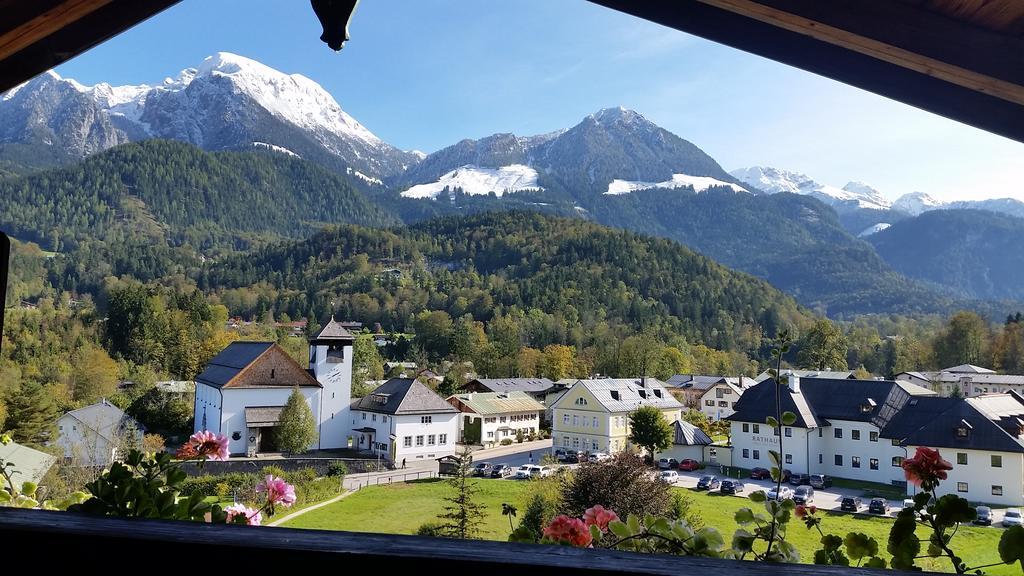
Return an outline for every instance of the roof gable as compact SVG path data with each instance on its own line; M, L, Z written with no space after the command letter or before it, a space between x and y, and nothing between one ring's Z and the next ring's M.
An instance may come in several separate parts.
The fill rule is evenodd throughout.
M792 426L800 428L813 428L826 425L827 421L818 417L812 407L806 400L803 395L794 393L786 386L778 386L773 379L769 378L745 390L736 403L733 414L725 419L732 421L763 423L770 416L775 417L776 395L777 388L782 412L790 411L796 415L796 420Z
M129 416L116 406L104 399L99 402L66 413L62 417L71 417L101 437L109 441L115 441L118 433L121 429L129 427L142 428L133 418Z
M684 406L672 395L660 380L653 378L603 378L579 380L570 390L582 387L609 412L631 412L642 406L651 406L661 409L680 409ZM560 404L570 394L559 399Z
M353 341L355 337L342 323L335 320L332 315L331 320L314 336L313 341L326 340Z
M219 354L213 358L201 374L195 378L197 382L224 389L264 387L322 387L319 382L276 343L268 342L232 342Z
M524 392L515 391L507 393L473 393L452 395L448 398L449 402L456 402L473 412L482 415L521 412L539 412L544 410L544 406L534 399L531 395Z
M707 435L704 431L690 423L682 420L678 420L674 422L674 444L679 445L709 445L713 443L713 439Z
M454 407L422 383L414 379L392 378L361 399L353 401L352 406L354 410L400 415L405 414L430 413L454 413L458 412Z

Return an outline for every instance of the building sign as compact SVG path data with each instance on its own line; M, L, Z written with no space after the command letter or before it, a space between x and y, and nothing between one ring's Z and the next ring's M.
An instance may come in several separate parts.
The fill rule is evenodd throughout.
M750 441L754 444L767 445L777 445L779 442L777 436L771 435L773 436L752 436Z

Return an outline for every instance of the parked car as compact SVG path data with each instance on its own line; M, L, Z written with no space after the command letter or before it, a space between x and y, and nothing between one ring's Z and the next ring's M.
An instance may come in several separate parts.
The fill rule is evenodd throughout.
M810 475L806 474L792 474L789 479L789 483L794 486L809 485L810 483Z
M530 479L531 473L532 465L522 465L516 470L515 477L518 479Z
M550 466L546 466L532 465L530 468L530 478L542 478L550 476L554 473L554 468Z
M756 467L751 469L749 477L752 479L764 480L765 479L770 479L771 475L769 470L764 468Z
M691 459L684 459L679 463L678 468L679 470L688 471L694 471L700 469L700 464L697 460Z
M783 469L782 472L782 482L789 482L791 478L792 474L790 470L788 469Z
M741 493L745 490L745 486L743 482L738 480L722 480L720 488L720 492L724 494L737 494Z
M488 462L482 462L474 464L472 471L473 476L485 477L489 476L492 470L492 464Z
M990 507L984 506L977 506L976 511L977 515L973 523L979 525L983 525L987 526L992 524L992 511Z
M798 504L806 504L814 502L814 496L815 492L813 487L809 486L800 486L795 489L792 497L793 501Z
M663 470L660 475L661 479L669 483L675 483L679 478L678 472L674 470Z
M870 513L883 514L888 514L890 509L888 501L884 498L876 497L869 502L868 510Z
M859 512L863 507L862 500L858 497L844 497L841 502L840 509L844 511L855 512Z
M782 500L792 498L794 493L790 487L786 486L783 486L780 488L773 487L768 491L767 496L769 500Z
M504 478L513 474L513 468L507 464L497 464L492 467L490 475L493 478Z
M661 458L658 462L658 467L663 470L673 469L677 469L679 464L677 460L673 458Z
M565 455L562 461L567 464L575 464L579 463L585 459L581 456L579 452L573 451L568 451Z
M903 503L902 507L905 509L909 508L913 508L915 507L915 503L913 499L903 499Z
M567 454L566 450L562 448L556 448L553 452L554 456L558 462L564 461Z
M1002 523L1004 527L1019 526L1024 525L1024 520L1022 520L1021 511L1018 509L1007 509L1004 514Z
M699 490L707 490L709 491L717 489L720 487L720 480L715 476L707 475L700 478L697 483L696 488Z
M809 483L813 488L818 489L823 489L832 487L833 483L832 478L826 475L820 474L811 474L810 477Z
M601 452L594 452L589 455L589 461L593 463L605 461L611 458L609 454Z

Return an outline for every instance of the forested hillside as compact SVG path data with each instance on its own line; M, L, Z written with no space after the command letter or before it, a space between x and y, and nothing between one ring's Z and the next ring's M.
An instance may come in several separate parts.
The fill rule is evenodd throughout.
M327 223L355 223L372 226L396 224L398 220L362 195L349 181L313 163L277 153L259 152L205 152L193 146L177 142L152 140L123 146L93 156L73 166L0 181L0 227L14 237L39 243L43 248L56 251L74 250L89 239L120 241L144 238L149 241L188 245L204 253L248 247L254 240L306 236Z
M762 281L727 269L673 242L610 229L579 220L551 217L529 212L507 212L434 220L413 226L382 231L349 226L328 230L304 241L266 248L249 255L221 261L202 273L201 289L220 291L229 309L256 314L255 305L299 315L335 299L340 315L397 329L410 328L410 316L424 309L444 310L457 318L467 313L484 322L509 308L542 310L551 316L561 336L550 340L574 341L599 324L626 325L633 331L649 329L724 349L758 350L762 333L772 334L779 325L806 324L810 318L794 301ZM232 289L248 287L264 297L247 303L234 301Z

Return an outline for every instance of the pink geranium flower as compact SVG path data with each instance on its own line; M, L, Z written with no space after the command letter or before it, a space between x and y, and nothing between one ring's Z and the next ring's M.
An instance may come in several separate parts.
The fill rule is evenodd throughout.
M816 512L817 508L814 506L797 505L795 509L795 514L797 518L804 518L805 516L812 515Z
M570 545L578 547L589 547L592 541L592 536L586 524L581 520L577 518L570 518L564 515L560 515L552 521L550 525L543 530L543 536L545 540L549 540L556 543Z
M603 532L607 531L609 523L619 519L616 513L603 507L602 505L597 505L586 510L583 516L584 523L588 526L595 525Z
M920 445L916 450L914 457L904 460L902 465L906 480L925 490L932 490L938 485L940 480L947 480L947 472L953 468L951 463L941 458L940 453L936 450Z
M237 516L242 515L246 518L246 524L257 526L261 524L262 520L262 516L260 511L248 507L243 504L237 503L223 509L227 513L226 523L232 523Z
M296 499L294 487L278 477L267 475L264 482L257 486L257 493L266 493L266 497L268 502L271 506L280 504L288 508L295 503Z
M217 434L210 431L200 431L192 435L177 452L176 456L181 459L185 459L204 458L214 460L226 461L229 457L229 440L225 435Z

